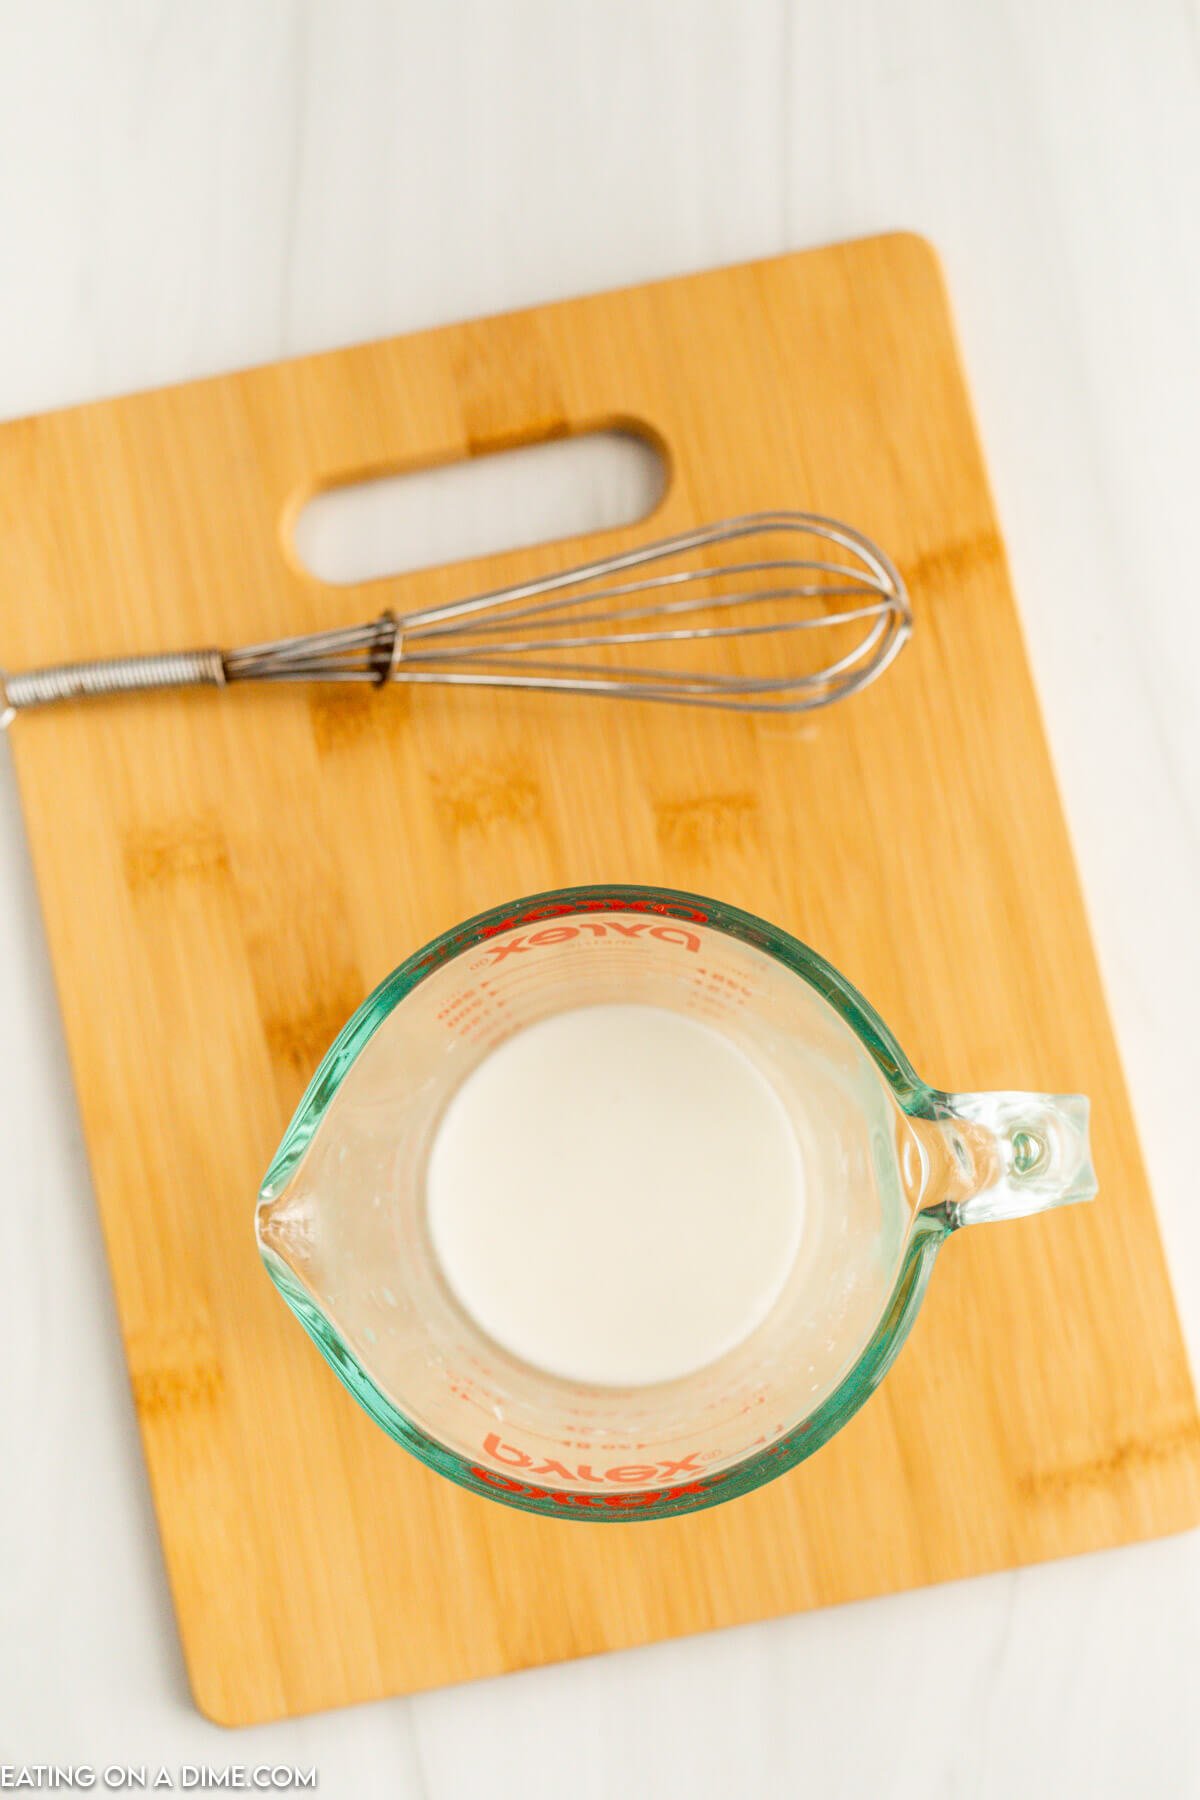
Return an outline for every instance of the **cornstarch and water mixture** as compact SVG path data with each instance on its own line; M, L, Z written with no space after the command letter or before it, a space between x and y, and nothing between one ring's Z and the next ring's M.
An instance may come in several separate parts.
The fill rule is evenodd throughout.
M684 1377L726 1354L761 1323L778 1297L797 1253L804 1219L804 1175L796 1134L778 1093L740 1048L720 1032L686 1015L653 1006L608 1004L563 1011L512 1035L472 1072L451 1100L434 1140L427 1172L428 1215L435 1249L451 1291L486 1333L506 1349L555 1376L606 1386L644 1385Z

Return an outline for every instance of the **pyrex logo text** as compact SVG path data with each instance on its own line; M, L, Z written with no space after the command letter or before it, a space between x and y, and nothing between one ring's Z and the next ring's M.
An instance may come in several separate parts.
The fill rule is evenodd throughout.
M663 1459L652 1463L619 1465L598 1471L590 1464L568 1465L549 1457L539 1461L490 1432L482 1445L487 1456L513 1470L519 1469L532 1477L543 1476L563 1480L637 1486L648 1481L666 1482L679 1475L702 1475L697 1452L678 1459ZM541 1487L532 1482L476 1466L469 1472L489 1487L566 1507L636 1508L653 1506L662 1501L705 1492L706 1483L699 1480L658 1487L640 1492L575 1493Z
M615 893L605 894L572 895L570 899L546 899L533 902L479 926L451 934L426 950L412 965L417 970L440 964L473 942L479 943L524 925L586 914L619 912L656 915L660 918L682 919L694 924L708 924L710 915L702 908L674 898L652 898Z
M613 932L629 939L644 934L663 942L680 945L695 954L701 948L698 934L678 926L654 925L645 919L626 923L610 919L602 922L587 919L578 925L551 926L516 938L506 944L488 945L483 954L493 966L513 954L525 952L532 948L563 943L586 934L601 938Z

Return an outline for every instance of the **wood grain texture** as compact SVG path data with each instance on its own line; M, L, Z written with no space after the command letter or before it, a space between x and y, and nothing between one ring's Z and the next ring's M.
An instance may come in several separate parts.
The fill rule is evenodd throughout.
M4 429L1 548L7 664L273 636L496 582L721 514L789 504L851 518L890 548L911 584L915 643L875 689L813 721L760 721L551 698L427 692L383 697L295 691L157 698L29 717L14 732L15 754L166 1554L197 1703L227 1723L274 1717L1163 1533L1200 1518L1200 1427L935 260L921 240L899 235L570 303L23 421ZM405 953L461 916L525 890L609 878L710 890L779 921L828 955L874 1000L928 1079L950 1086L1073 1089L1092 1094L1101 1198L1093 1207L962 1235L945 1252L911 1343L873 1402L811 1463L750 1498L693 1519L619 1529L529 1519L459 1492L409 1460L357 1411L284 1310L259 1267L250 1226L256 1184L316 1059L349 1010ZM640 421L668 446L673 481L652 526L366 586L329 590L302 574L287 548L287 523L319 483L624 419Z

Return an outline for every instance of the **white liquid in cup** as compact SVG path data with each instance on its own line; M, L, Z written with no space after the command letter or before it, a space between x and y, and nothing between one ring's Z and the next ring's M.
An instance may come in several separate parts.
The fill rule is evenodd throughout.
M646 1385L687 1375L725 1355L762 1322L782 1290L799 1247L804 1209L803 1169L796 1135L780 1097L741 1049L719 1032L683 1014L654 1006L606 1004L564 1011L516 1033L487 1057L454 1094L435 1137L427 1170L428 1214L433 1244L451 1291L484 1331L504 1348L553 1375L604 1386Z

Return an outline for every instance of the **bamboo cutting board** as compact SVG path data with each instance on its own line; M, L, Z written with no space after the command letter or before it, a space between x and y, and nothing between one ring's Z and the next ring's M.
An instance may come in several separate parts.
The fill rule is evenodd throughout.
M914 644L870 692L811 720L759 720L541 696L281 690L153 697L20 718L12 738L164 1546L197 1704L224 1723L267 1719L1171 1532L1200 1519L1200 1435L1192 1389L935 259L919 239L892 236L502 317L16 423L0 431L0 650L9 665L296 633L499 583L717 516L783 505L846 517L877 537L899 561L915 600ZM835 961L879 1007L927 1078L948 1087L1080 1090L1092 1095L1101 1199L1093 1206L961 1234L942 1255L917 1329L878 1396L814 1461L753 1496L691 1519L617 1527L535 1520L465 1494L408 1459L352 1404L270 1287L253 1247L252 1210L259 1178L321 1051L367 990L414 947L463 916L531 889L602 880L662 882L717 895L780 922ZM657 516L637 529L342 590L304 576L288 547L291 520L318 485L617 422L664 444L672 480Z

